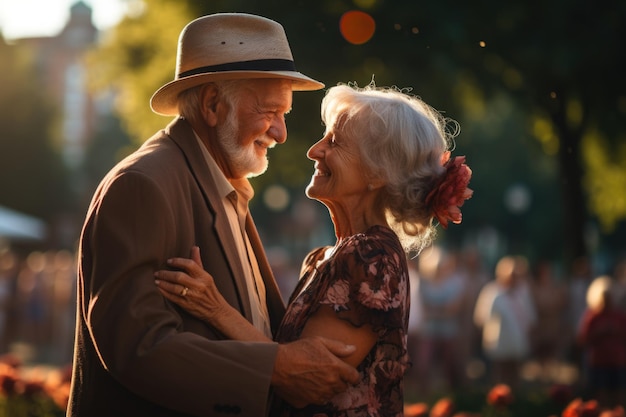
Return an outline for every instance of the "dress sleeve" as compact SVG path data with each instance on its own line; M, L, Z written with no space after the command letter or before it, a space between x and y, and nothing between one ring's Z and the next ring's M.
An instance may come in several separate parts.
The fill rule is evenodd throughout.
M331 306L339 317L358 327L369 324L372 329L380 334L393 329L404 328L405 317L408 310L408 272L405 255L398 243L381 236L358 235L341 248L331 263L328 285L321 295L320 304Z

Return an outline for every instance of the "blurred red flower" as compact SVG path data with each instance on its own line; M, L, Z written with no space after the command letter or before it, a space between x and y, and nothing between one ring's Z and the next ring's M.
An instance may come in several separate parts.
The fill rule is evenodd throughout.
M0 392L6 396L12 395L19 391L21 382L18 374L15 368L11 365L5 364L7 363L0 362Z
M50 373L45 383L45 392L61 410L66 410L69 400L71 382L72 366L67 366Z
M428 417L429 407L426 403L418 403L408 404L404 406L404 417Z
M491 389L487 395L487 403L495 407L506 407L513 403L514 397L510 387L505 384L497 384Z
M576 398L566 407L562 413L562 417L599 417L600 413L598 402L594 400L584 402L581 398Z
M625 417L626 413L623 407L622 406L618 406L613 409L607 410L602 411L599 416L600 417Z
M451 398L444 397L439 400L435 403L431 409L430 413L430 417L452 417L454 410L454 403Z
M66 410L68 405L71 386L70 382L63 382L62 384L56 387L51 391L47 391L48 395L61 410Z
M15 369L21 367L22 363L21 359L15 355L10 353L5 353L7 354L0 355L0 363L5 364Z
M16 376L8 375L4 375L0 376L0 389L3 394L7 396L14 395L19 389L20 381Z
M24 382L21 388L21 393L25 396L33 396L44 392L44 385L42 381L34 380L24 381Z

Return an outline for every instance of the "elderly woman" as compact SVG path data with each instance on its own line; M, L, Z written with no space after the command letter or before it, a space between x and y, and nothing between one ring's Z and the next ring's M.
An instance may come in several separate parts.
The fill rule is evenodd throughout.
M327 128L324 137L311 147L306 155L315 162L315 170L305 194L321 202L329 209L337 239L334 245L315 249L304 260L300 280L290 299L288 309L274 342L287 343L303 337L325 336L356 346L355 353L342 359L356 367L362 377L360 383L330 398L321 398L318 404L299 409L284 403L272 415L311 416L400 416L403 410L403 374L408 365L407 330L410 299L406 253L420 250L433 239L435 218L445 228L449 222L461 223L460 207L473 193L467 186L472 173L461 157L451 158L448 150L453 134L446 129L448 121L421 100L392 88L378 88L373 85L362 88L340 85L329 89L322 103L322 118ZM231 339L270 342L225 302L212 284L212 279L199 264L199 249L195 248L190 259L172 259L169 265L177 271L158 271L156 282L164 297L199 317Z

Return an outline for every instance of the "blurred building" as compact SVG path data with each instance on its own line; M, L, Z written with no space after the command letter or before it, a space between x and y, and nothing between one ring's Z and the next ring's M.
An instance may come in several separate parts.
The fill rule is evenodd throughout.
M93 186L89 170L93 171L94 161L89 160L89 152L97 139L97 135L108 126L107 122L116 118L113 114L113 94L109 92L92 92L88 87L88 75L87 54L98 45L101 33L94 24L92 18L92 8L82 0L78 0L71 6L68 20L62 30L55 36L21 38L10 41L15 45L30 54L35 71L48 99L56 110L57 119L54 134L65 166L69 174L69 186L76 200L76 205L57 216L49 226L49 235L45 241L56 247L68 247L73 246L80 232L86 203L91 195ZM104 158L109 155L105 150L100 157Z
M16 44L29 47L33 54L34 64L44 86L49 90L49 95L61 114L60 133L64 160L68 168L75 170L81 166L87 145L94 132L96 120L95 99L88 91L86 85L86 66L84 62L85 53L96 44L99 32L92 21L92 9L82 1L78 1L71 7L69 21L58 35L51 37L24 38L15 40Z

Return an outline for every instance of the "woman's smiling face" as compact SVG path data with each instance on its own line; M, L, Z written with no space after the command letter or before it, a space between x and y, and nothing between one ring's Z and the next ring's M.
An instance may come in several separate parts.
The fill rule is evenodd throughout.
M345 124L345 118L339 117L334 124L327 129L323 138L316 143L308 150L307 155L311 160L315 161L315 171L306 190L307 196L325 203L346 203L351 198L360 196L368 191L366 175L364 171L357 140L345 134L342 128Z

